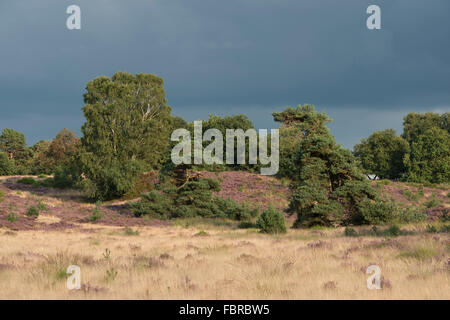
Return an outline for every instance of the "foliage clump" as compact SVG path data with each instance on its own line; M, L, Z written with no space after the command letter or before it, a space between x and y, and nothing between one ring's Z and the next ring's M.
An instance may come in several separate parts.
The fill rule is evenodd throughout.
M168 176L160 176L160 181L156 186L154 190L141 196L141 200L130 204L133 213L137 216L148 215L152 217L165 219L178 218L205 217L203 218L228 218L236 220L248 220L254 217L258 214L258 210L239 204L230 199L224 199L214 196L213 193L220 191L220 184L217 180L206 178L201 178L198 174L188 171L184 164L172 170L168 171Z
M6 176L13 175L16 173L16 169L14 160L10 158L6 152L0 152L0 176Z
M335 226L352 223L357 224L370 223L363 214L364 210L370 212L373 217L379 213L373 205L368 206L368 201L375 202L381 201L378 196L376 191L362 174L352 153L338 145L326 126L331 120L323 113L317 113L313 105L301 105L294 109L290 107L283 112L273 113L275 120L282 122L282 125L291 127L297 131L298 141L298 147L293 161L292 180L293 194L289 208L289 213L297 213L297 219L293 227L331 226Z
M159 168L162 158L169 146L169 138L172 122L171 109L167 104L162 78L149 74L140 74L134 75L118 71L113 77L99 77L88 83L86 88L87 92L84 96L85 105L83 110L86 121L82 128L83 137L77 152L61 173L61 179L64 185L74 185L81 188L89 198L100 200L107 200L121 197L132 189L135 181L140 177L143 172Z
M385 179L398 179L402 177L406 170L404 160L409 151L409 143L401 137L397 136L395 130L391 129L386 130L372 133L367 139L361 139L361 143L356 145L354 148L354 154L361 162L364 173L369 174L374 174L376 178Z
M27 216L37 216L35 217L39 216L40 212L38 208L35 206L30 206L26 213Z
M450 182L450 134L445 130L438 128L432 128L419 135L411 144L411 152L405 160L408 169L407 180L410 181L417 182L446 183Z
M286 233L287 230L284 216L282 212L276 210L271 204L268 209L262 212L262 213L257 221L257 227L261 229L261 232L266 233L275 234Z

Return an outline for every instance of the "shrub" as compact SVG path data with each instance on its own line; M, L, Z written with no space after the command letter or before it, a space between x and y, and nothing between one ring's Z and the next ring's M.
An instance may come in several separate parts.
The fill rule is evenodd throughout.
M273 234L286 233L286 227L284 215L280 211L276 210L272 205L261 214L257 222L257 226L261 229L261 232Z
M138 230L134 230L131 228L127 226L127 228L126 226L124 232L126 236L137 236L139 235L139 231Z
M444 225L440 228L439 232L446 233L450 233L450 224L446 224Z
M428 208L432 208L437 206L440 205L441 201L438 199L437 198L435 194L433 194L432 199L430 199L427 203L426 201L425 206Z
M427 225L426 230L426 232L431 233L438 233L438 229L433 225Z
M216 196L213 200L217 205L220 211L224 212L224 216L231 219L241 221L246 221L257 216L259 213L259 209L255 208L256 209L250 209L247 205L243 204L237 204L234 200L230 199L224 199Z
M393 202L389 201L378 201L364 200L360 205L360 210L365 221L370 224L386 224L394 221L398 214L398 209L397 205Z
M134 199L140 197L142 193L153 191L158 178L156 170L151 172L148 172L141 174L141 176L134 182L132 188L121 198L126 199Z
M39 216L39 212L40 213L38 208L34 206L30 206L26 213L27 216L37 216L35 217Z
M385 232L386 236L396 237L400 235L401 233L401 229L397 226L395 225L391 225Z
M55 171L54 177L52 183L53 186L57 188L63 189L72 187L74 184L74 182L68 168L57 168Z
M427 214L418 209L413 207L407 207L398 217L398 222L403 223L419 222L424 221L427 219Z
M93 209L93 213L92 214L89 218L89 221L94 222L99 220L104 217L104 213L100 211L99 207L97 205L97 207Z
M118 274L118 271L113 268L112 268L108 270L107 269L104 279L105 282L109 282L114 281Z
M127 161L112 160L112 161L102 164L95 164L91 162L85 164L85 169L90 172L86 175L89 177L78 182L77 186L81 188L87 197L98 200L108 200L122 197L133 188L134 183L146 166L142 161L125 160ZM72 179L73 174L70 174L69 181Z
M46 179L39 181L37 181L37 183L39 186L48 187L48 188L53 187L58 187L55 184L55 183L53 178L46 178Z
M6 217L7 221L8 221L12 223L16 222L17 220L18 222L18 218L16 214L15 213L11 213Z
M208 218L228 218L236 220L248 220L258 214L258 209L251 210L247 206L239 204L230 199L223 199L213 196L213 192L220 192L220 186L218 180L202 179L190 181L178 187L171 182L165 182L156 186L156 190L150 192L142 195L140 201L130 204L131 209L135 216L147 215L151 217L164 219L179 218L203 217Z
M8 154L5 152L0 152L0 176L5 176L14 175L16 172L16 167L15 162L14 160L9 158Z
M252 222L247 221L243 221L238 224L238 228L243 229L245 229L258 228L257 224Z
M441 226L431 225L427 225L426 230L426 232L431 233L449 233L450 231L450 224L445 224Z
M358 235L357 231L353 228L349 227L346 227L344 232L345 236L350 237L357 237Z
M23 178L18 180L17 183L19 183L27 185L36 185L36 180L34 178L30 177L25 177Z
M38 204L37 207L39 211L48 211L48 209L47 205L46 205L40 200L38 200Z
M0 190L0 202L3 202L4 200L4 194L2 190Z

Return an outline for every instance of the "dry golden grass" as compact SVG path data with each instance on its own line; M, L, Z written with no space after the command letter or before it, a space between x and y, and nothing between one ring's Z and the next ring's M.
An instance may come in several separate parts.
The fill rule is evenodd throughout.
M0 228L0 299L450 299L449 264L449 234L432 235L421 232L416 234L389 239L373 237L344 238L342 229L330 230L289 230L288 235L272 236L257 233L253 230L239 230L209 225L201 225L185 228L179 226L163 227L141 227L138 235L127 235L123 228L83 225L93 232L67 231L24 231L14 232ZM366 267L374 263L381 267L384 288L380 290L369 290L366 286ZM66 287L65 270L71 263L81 267L82 290L69 291ZM422 230L425 226L418 226L416 231Z

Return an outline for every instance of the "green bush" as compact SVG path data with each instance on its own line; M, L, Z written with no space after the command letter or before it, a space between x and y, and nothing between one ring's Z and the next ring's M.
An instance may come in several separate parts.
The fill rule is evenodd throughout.
M285 233L287 232L284 215L279 211L277 210L271 205L267 210L263 211L259 218L257 222L257 226L261 229L261 232L273 234Z
M178 187L171 182L167 182L157 185L155 190L141 196L141 200L130 204L131 209L135 216L147 215L151 217L163 219L200 217L211 218L227 218L235 220L248 220L254 217L259 213L257 209L250 210L247 206L238 204L230 199L223 199L213 196L213 192L220 192L220 186L218 180L208 179L200 179L197 181L190 181Z
M97 207L93 209L93 213L92 214L89 218L89 221L94 222L99 220L102 219L105 214L102 212L100 210L98 206L95 206Z
M56 184L54 178L49 178L42 180L35 180L34 178L30 177L26 177L17 181L17 183L19 183L27 185L31 185L35 187L41 187L41 186L45 187L49 187L64 188L64 186L58 183L59 184Z
M48 211L48 209L47 205L46 205L40 200L38 200L38 204L37 207L39 211Z
M365 221L370 224L380 225L389 223L394 221L398 215L399 210L397 206L394 202L388 201L378 201L364 200L360 205L359 209Z
M56 186L55 186L54 179L52 178L46 178L46 179L38 181L37 180L37 184L40 186L47 187L58 187Z
M435 194L433 194L432 199L430 199L427 203L426 201L425 206L428 208L432 208L437 206L441 204L441 201L438 199L437 198Z
M375 182L378 184L383 185L388 185L392 184L391 180L386 179L382 179Z
M426 232L431 233L449 233L450 231L450 224L445 224L440 226L438 225L427 225L426 230Z
M63 189L72 187L74 184L74 182L72 178L68 168L57 168L55 171L54 177L51 185L57 188Z
M353 228L349 227L346 227L344 232L345 236L350 237L357 237L358 235L357 231Z
M230 199L225 199L218 197L214 197L213 201L217 204L219 211L224 212L224 216L231 219L241 221L247 221L255 217L259 214L259 209L255 208L256 209L250 209L247 205L243 204L237 204L234 200Z
M9 158L8 154L5 152L0 152L0 176L8 176L16 174L16 167L15 162L14 160Z
M25 177L23 178L18 180L17 183L19 183L27 185L36 185L36 180L34 178L30 177Z
M37 216L35 217L39 216L39 209L35 206L30 206L26 213L27 216Z
M238 224L238 228L243 229L247 229L258 228L257 224L249 221L243 221Z
M426 213L425 213L419 209L412 207L407 207L398 217L398 222L403 223L419 222L424 221L428 218L427 217Z
M156 170L151 172L146 172L140 175L138 179L134 181L132 189L127 192L122 198L123 199L134 199L140 197L143 193L152 191L155 187L155 183L156 183L158 178L158 174Z
M426 232L431 233L438 233L438 228L437 230L436 226L432 225L427 225L426 230Z
M401 230L399 227L395 225L391 225L385 232L386 236L396 237L400 235L402 231Z
M8 221L12 223L16 222L17 220L18 222L18 218L16 214L15 213L12 213L8 214L6 218L7 220Z

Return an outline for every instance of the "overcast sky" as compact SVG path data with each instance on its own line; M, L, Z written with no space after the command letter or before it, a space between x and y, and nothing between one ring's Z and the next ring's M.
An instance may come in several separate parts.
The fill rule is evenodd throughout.
M42 0L36 1L14 0L0 0L0 129L7 127L25 132L28 144L53 138L64 126L79 133L84 120L81 109L83 105L82 95L89 80L101 75L111 76L118 70L134 73L152 73L163 77L168 101L174 113L188 120L206 119L209 113L223 115L246 113L258 128L276 128L271 112L300 104L309 103L326 112L335 120L331 128L339 143L349 148L375 130L394 128L401 134L403 116L409 112L450 111L450 0L444 0L225 0ZM67 7L73 4L80 5L82 13L82 30L66 29ZM381 6L381 30L368 30L366 26L366 9L371 3Z

